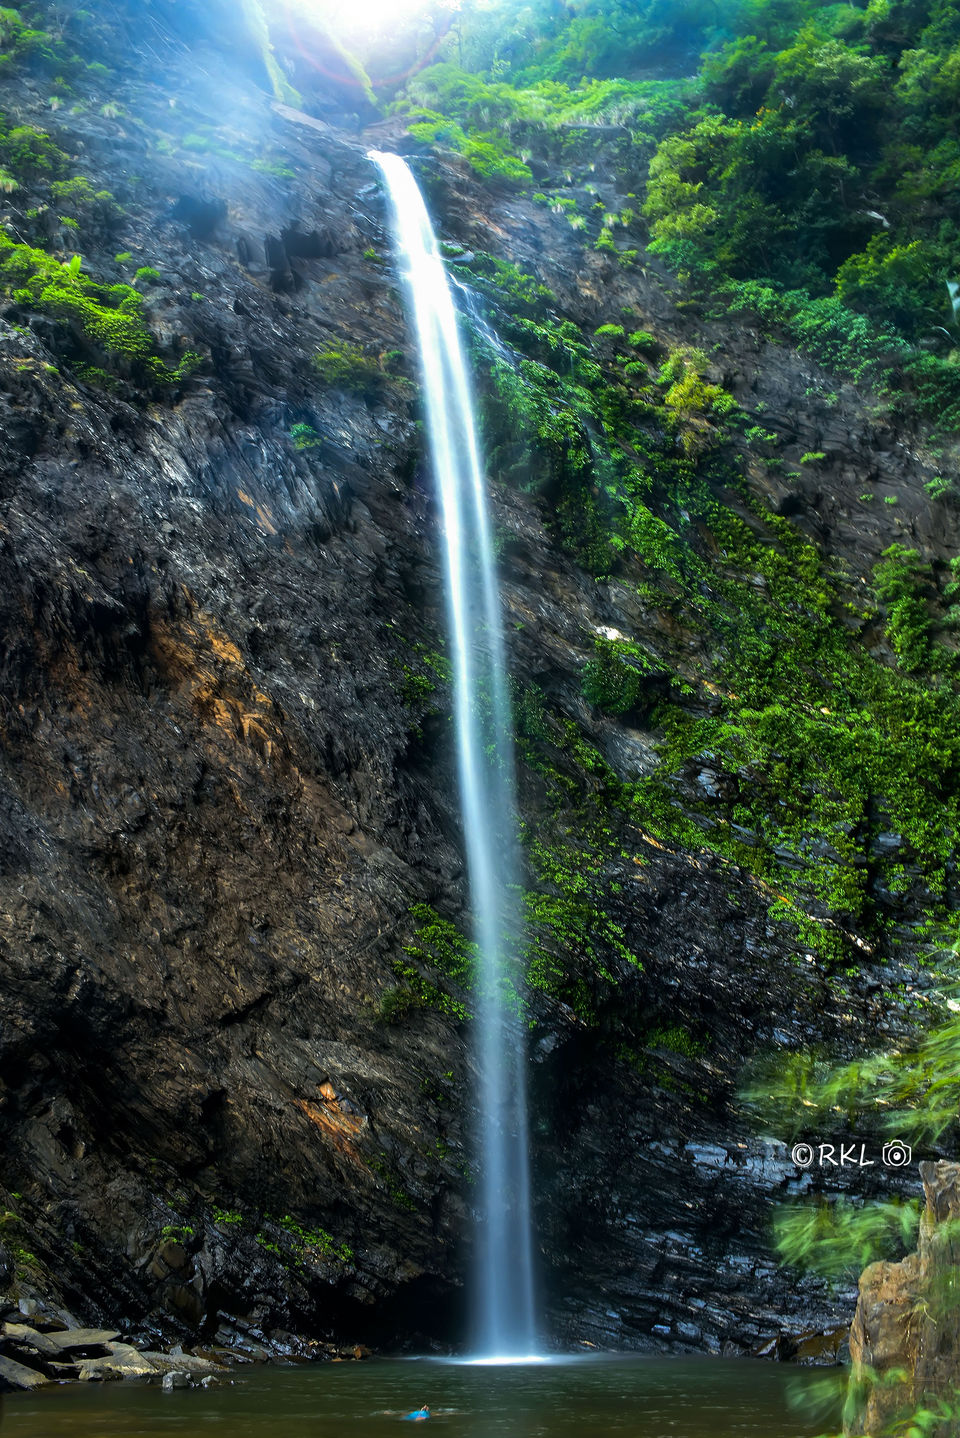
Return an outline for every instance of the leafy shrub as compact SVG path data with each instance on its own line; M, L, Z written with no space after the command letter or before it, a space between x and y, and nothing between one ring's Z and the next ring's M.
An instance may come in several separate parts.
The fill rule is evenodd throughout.
M936 476L924 483L924 488L932 500L944 500L957 498L957 491L955 482L949 478L942 476Z
M310 424L302 422L293 425L289 433L295 448L300 451L310 450L319 447L322 443L322 437Z
M845 304L871 315L912 335L932 323L943 323L945 307L942 278L951 257L922 240L914 240L906 244L896 244L886 232L870 240L865 250L848 258L836 273L836 295Z
M418 924L414 934L403 950L408 960L394 959L393 971L403 981L400 987L387 989L381 997L379 1015L382 1022L395 1023L416 1008L432 1008L460 1019L469 1017L465 1003L450 990L451 986L458 992L470 991L476 976L477 946L466 939L453 923L444 919L429 905L416 904L409 911ZM424 969L431 977L425 978Z
M634 709L642 691L644 676L649 673L652 667L648 658L637 646L627 641L599 638L595 640L595 656L585 665L580 686L585 698L592 704L612 715L623 716Z
M367 355L359 345L349 341L344 341L337 345L332 345L314 355L311 363L314 370L324 382L332 387L364 392L368 391L383 377L378 360Z
M930 570L918 551L896 543L884 550L881 561L874 567L874 587L887 608L887 635L903 667L910 672L923 668L929 659L931 617L926 599L930 589Z
M75 56L71 57L63 43L45 30L30 26L16 9L3 7L0 11L0 73L12 73L24 69L36 69L50 72L55 68L73 72L83 65Z
M78 334L108 355L135 363L155 380L175 382L189 376L201 361L201 356L189 351L173 369L167 367L155 352L155 341L142 316L143 296L127 284L104 285L84 273L79 255L64 264L44 251L14 241L0 228L0 288L17 304L49 315L74 328Z
M409 125L410 133L422 140L452 149L463 155L478 174L485 178L498 178L520 183L529 183L533 177L529 166L506 149L501 136L493 132L466 131L455 121L435 112L421 112L420 117Z
M21 183L28 183L43 179L56 181L65 174L70 159L63 150L53 142L47 133L34 126L22 125L7 129L5 118L0 117L0 161Z
M105 189L95 190L91 182L84 177L80 176L64 181L54 181L51 185L51 195L58 204L68 203L80 211L85 211L97 206L110 206L115 209L114 198L111 192Z

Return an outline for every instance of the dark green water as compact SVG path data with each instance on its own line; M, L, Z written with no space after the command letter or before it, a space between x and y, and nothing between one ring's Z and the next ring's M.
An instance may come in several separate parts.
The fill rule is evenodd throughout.
M837 1428L837 1410L824 1412L814 1400L825 1374L763 1362L629 1357L579 1359L540 1365L494 1369L422 1360L385 1360L294 1368L246 1369L234 1374L234 1386L164 1393L156 1387L119 1384L57 1387L6 1399L1 1438L210 1438L388 1438L389 1433L433 1433L451 1438L599 1438L606 1433L623 1438L804 1438ZM426 1425L401 1422L401 1414L425 1403L436 1414Z

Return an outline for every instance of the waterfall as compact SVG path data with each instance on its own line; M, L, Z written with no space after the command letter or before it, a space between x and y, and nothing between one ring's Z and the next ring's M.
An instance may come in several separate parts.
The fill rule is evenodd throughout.
M524 1031L518 1008L513 950L519 926L515 906L519 868L516 852L512 728L494 548L472 402L471 386L460 343L457 311L424 201L409 166L395 154L371 153L386 182L392 207L394 231L418 341L433 476L439 493L444 533L448 636L454 677L453 692L461 805L478 968L475 991L480 1127L477 1137L480 1172L473 1343L478 1359L515 1359L534 1355L537 1343L534 1309Z

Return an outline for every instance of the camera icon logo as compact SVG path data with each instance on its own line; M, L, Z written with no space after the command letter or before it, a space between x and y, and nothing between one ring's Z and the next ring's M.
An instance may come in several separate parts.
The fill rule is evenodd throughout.
M908 1167L912 1160L912 1147L900 1140L894 1140L884 1145L882 1151L882 1163L887 1167L896 1169Z

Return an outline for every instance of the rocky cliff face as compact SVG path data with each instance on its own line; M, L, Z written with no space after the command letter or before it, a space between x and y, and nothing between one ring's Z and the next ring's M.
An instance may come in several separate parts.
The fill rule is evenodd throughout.
M956 1431L956 1379L958 1346L960 1342L955 1291L958 1253L956 1227L960 1211L960 1166L949 1162L920 1164L925 1200L917 1250L899 1263L874 1263L861 1276L859 1298L850 1338L852 1369L844 1432L853 1435L887 1432L895 1422L923 1406L930 1416L932 1433L945 1436Z
M473 1068L460 935L469 930L449 727L436 516L418 421L417 376L368 147L409 145L398 121L337 130L322 76L307 113L274 102L249 56L227 66L201 38L131 21L111 81L85 71L53 114L44 69L26 64L0 86L7 123L46 129L64 159L24 168L0 215L11 241L84 266L88 301L142 319L149 347L114 344L90 309L4 270L0 516L2 663L0 710L0 1122L6 1285L140 1335L268 1339L284 1352L311 1336L413 1343L458 1341L470 1239ZM849 983L803 931L770 920L775 889L750 858L757 834L724 853L623 797L658 768L656 700L685 685L692 714L712 712L702 680L722 639L653 591L664 576L631 550L598 579L564 529L572 480L503 440L492 380L482 382L518 709L536 960L530 1010L537 1214L547 1324L557 1342L793 1352L804 1333L848 1322L851 1300L777 1275L766 1234L771 1198L809 1187L778 1148L752 1139L733 1102L738 1071L750 1055L811 1040L859 1046L901 1020L884 989L914 982L913 951L864 937L867 956ZM716 383L793 453L826 452L789 479L728 438L744 487L711 479L722 501L760 533L759 511L790 515L855 591L884 547L900 534L936 558L956 537L952 513L930 511L922 453L851 390L827 396L827 378L775 345L685 312L656 268L625 268L532 198L487 187L456 161L418 160L440 228L497 315L518 269L549 288L552 322L570 321L607 379L624 363L592 332L628 313L661 358L686 344L712 349L701 383ZM583 676L611 632L644 643L642 688L618 714L591 701ZM708 753L677 766L669 803L708 831L731 807L731 775ZM658 412L659 444L697 460L721 444L712 415ZM762 589L762 574L714 548L692 521L690 547ZM863 484L899 494L898 511L854 511ZM895 922L912 923L922 899L888 894ZM95 195L53 189L80 175Z

